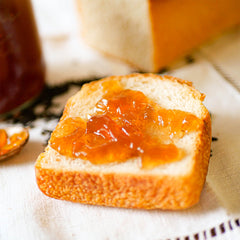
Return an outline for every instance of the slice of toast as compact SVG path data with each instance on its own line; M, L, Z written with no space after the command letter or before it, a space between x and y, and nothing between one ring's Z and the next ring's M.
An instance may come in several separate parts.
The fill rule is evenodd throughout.
M102 84L114 81L118 81L123 89L128 89L141 92L148 98L162 108L167 109L180 110L192 114L198 118L201 123L198 128L186 134L174 142L177 147L184 150L184 155L180 160L173 162L161 164L151 169L147 169L141 168L141 157L138 156L130 158L125 161L100 164L94 164L87 160L63 155L51 147L51 138L44 153L40 153L35 166L37 183L41 191L48 196L55 198L88 204L101 205L119 207L153 209L183 209L191 206L197 203L206 178L210 154L211 136L211 122L209 113L202 103L205 96L193 88L191 83L177 78L166 76L161 76L150 74L133 74L125 76L115 76L107 78L84 85L80 91L68 100L62 117L59 123L60 125L65 119L77 117L87 121L96 111L96 103L106 94ZM59 128L57 126L55 133L57 134ZM118 157L116 153L116 161Z

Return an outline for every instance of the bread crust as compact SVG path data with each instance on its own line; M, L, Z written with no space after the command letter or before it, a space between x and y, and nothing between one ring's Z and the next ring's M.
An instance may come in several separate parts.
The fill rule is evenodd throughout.
M211 138L211 120L207 109L204 113L203 122L198 134L196 148L193 160L194 163L191 171L187 175L177 176L159 175L144 174L146 175L123 173L113 173L78 171L67 169L63 170L43 167L42 162L46 156L46 152L42 153L38 158L35 167L37 184L40 190L49 197L87 204L100 205L115 207L151 209L172 209L170 210L184 209L192 206L198 202L205 180L207 172L210 154ZM132 74L123 77L135 77L144 78L148 77L155 78L162 80L172 81L187 85L193 92L198 99L203 100L204 96L194 89L189 82L176 78L168 76L163 77L150 74ZM71 98L67 104L62 119L68 116L68 111L74 98ZM107 78L107 80L121 78L121 76ZM84 87L89 88L92 84L88 84ZM107 81L105 79L100 81Z
M230 0L226 2L225 0L214 0L209 2L208 0L195 1L187 0L180 1L176 0L165 1L149 0L149 16L151 20L151 37L153 41L154 51L153 62L154 66L152 70L153 72L157 72L162 67L169 65L175 60L179 59L209 39L216 38L219 34L227 29L237 25L240 23L240 17L239 13L240 9L240 2L237 0Z

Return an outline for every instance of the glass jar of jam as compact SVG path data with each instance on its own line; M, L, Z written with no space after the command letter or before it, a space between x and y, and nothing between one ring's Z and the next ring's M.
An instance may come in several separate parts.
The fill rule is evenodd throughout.
M5 113L12 110L33 98L40 93L44 85L45 71L45 67L39 38L30 0L0 0L0 114Z

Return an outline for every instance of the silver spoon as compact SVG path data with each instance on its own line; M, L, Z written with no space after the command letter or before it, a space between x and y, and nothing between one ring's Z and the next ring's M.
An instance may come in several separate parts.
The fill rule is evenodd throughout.
M7 143L4 147L0 148L0 161L4 160L20 152L25 144L26 144L29 138L29 132L27 128L16 126L12 127L8 127L3 129L6 131L8 138ZM18 141L14 144L10 145L11 143L9 139L11 139L9 138L15 134L15 133L18 134L18 133L22 133L22 138L18 139ZM11 148L8 148L9 147Z

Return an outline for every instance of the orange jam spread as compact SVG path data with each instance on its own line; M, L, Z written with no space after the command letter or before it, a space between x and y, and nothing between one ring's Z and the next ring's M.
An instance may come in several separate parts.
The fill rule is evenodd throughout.
M6 131L4 129L0 129L0 156L1 156L8 153L9 152L18 147L24 143L28 137L28 135L26 131L22 131L18 133L16 133L10 136L8 136Z
M145 96L142 92L121 88L119 84L114 81L110 84L106 84L105 89L106 89L102 99L98 101L95 107L95 113L86 121L78 117L68 118L60 122L51 136L50 143L51 147L63 155L73 158L80 158L89 161L94 164L103 164L115 162L123 162L134 157L141 157L142 168L147 169L151 169L161 164L168 163L180 160L184 156L184 151L176 147L173 140L182 137L187 133L196 130L200 125L200 119L189 113L178 110L168 110L162 108Z

